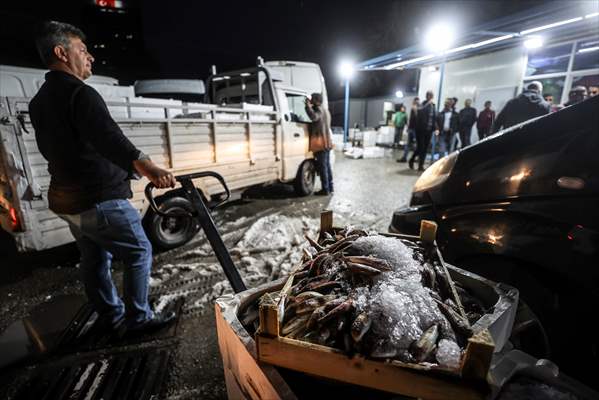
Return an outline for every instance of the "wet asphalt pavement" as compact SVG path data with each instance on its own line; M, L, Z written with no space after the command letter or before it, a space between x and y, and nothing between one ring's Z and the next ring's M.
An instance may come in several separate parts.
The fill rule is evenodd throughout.
M245 192L242 199L225 206L215 213L214 218L222 233L234 236L233 228L227 233L227 225L242 220L251 220L257 216L279 215L316 219L322 209L333 209L335 225L356 225L378 231L387 231L392 213L395 209L408 204L412 187L418 176L417 172L410 170L405 163L397 163L391 150L387 150L387 156L382 159L352 160L337 152L333 170L335 193L331 196L312 196L300 198L295 196L290 186L279 184L261 188L253 188ZM82 287L77 278L77 250L71 245L35 256L11 256L4 258L0 281L0 332L16 321L28 315L40 304L61 295L82 293ZM189 313L181 318L177 335L180 340L168 370L161 398L184 399L191 398L214 399L227 398L214 321L213 307L205 307L202 312ZM154 269L179 258L183 253L202 243L202 233L194 241L183 248L155 255ZM18 371L0 376L0 398L9 397L11 389L8 383ZM114 275L116 282L120 282L122 274L117 266ZM316 189L321 189L318 182Z

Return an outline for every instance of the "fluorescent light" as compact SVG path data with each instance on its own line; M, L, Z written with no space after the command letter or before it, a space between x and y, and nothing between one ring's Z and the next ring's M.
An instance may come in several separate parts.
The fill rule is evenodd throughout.
M399 90L395 92L395 96L398 98L403 98L404 96L403 92L400 90Z
M531 38L525 41L524 42L524 46L528 49L534 49L542 47L543 43L543 40L539 37L531 37Z
M392 64L389 65L384 67L384 69L388 70L397 68L403 66L430 59L435 57L435 54L430 54L424 56Z
M578 53L582 53L591 52L599 50L599 46L594 46L596 47L590 47L578 50L577 54Z
M494 43L512 38L516 35L514 34L509 34L507 35L506 35L490 39L472 44L470 47L475 48L483 46Z
M566 20L565 20L534 28L526 30L520 32L520 35L525 35L536 32L568 24L579 21L583 19L583 17L578 17Z
M586 19L595 17L599 16L599 12L594 12L596 13L592 13L587 15L586 14L584 18Z

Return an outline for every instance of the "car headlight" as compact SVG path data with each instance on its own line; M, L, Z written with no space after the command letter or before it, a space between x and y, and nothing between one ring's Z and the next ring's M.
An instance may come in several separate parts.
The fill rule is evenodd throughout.
M436 186L442 183L447 179L453 168L457 159L458 151L451 154L438 160L425 170L415 183L413 188L413 192L418 192L426 190Z

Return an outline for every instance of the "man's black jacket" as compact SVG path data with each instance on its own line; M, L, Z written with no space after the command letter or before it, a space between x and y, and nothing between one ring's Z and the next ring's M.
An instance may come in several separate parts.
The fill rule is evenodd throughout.
M459 130L462 132L469 132L472 128L477 119L477 112L476 108L472 107L466 107L459 111Z
M450 131L453 133L457 132L459 124L459 120L457 111L451 110L450 109L451 114L449 126L450 126ZM439 130L444 131L445 117L446 110L441 110L443 111L438 112L437 121L437 125Z
M501 128L505 129L533 118L550 113L551 107L538 92L530 90L526 90L518 96L508 101L502 110L497 116L493 125L492 132L498 132Z
M73 75L59 71L51 71L46 74L46 80L29 105L29 111L39 150L48 162L48 168L51 178L48 196L49 208L59 214L75 214L94 207L96 203L113 199L126 199L132 196L129 179L132 173L133 161L137 159L140 152L124 135L119 127L110 115L105 103L97 91Z

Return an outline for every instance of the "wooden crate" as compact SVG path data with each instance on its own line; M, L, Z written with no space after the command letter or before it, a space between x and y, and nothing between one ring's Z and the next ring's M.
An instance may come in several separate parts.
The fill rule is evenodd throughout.
M350 357L340 350L299 340L282 337L279 333L285 299L291 288L294 278L292 274L278 295L265 295L260 305L260 328L256 334L257 357L260 361L286 368L314 375L394 393L425 399L449 400L454 399L483 399L488 391L487 377L494 349L493 339L486 329L478 332L469 339L463 354L460 367L455 369L393 361L378 361L367 359L360 355ZM434 223L426 222L421 226L421 236L386 234L395 237L426 242L433 247L436 227ZM321 216L321 237L324 232L334 232L331 212L324 212Z

